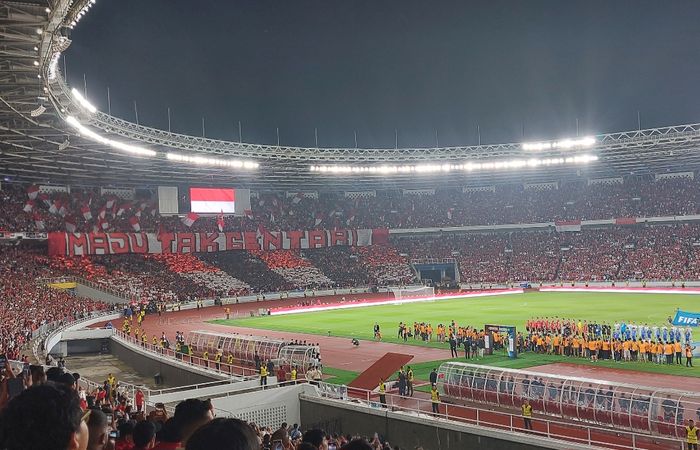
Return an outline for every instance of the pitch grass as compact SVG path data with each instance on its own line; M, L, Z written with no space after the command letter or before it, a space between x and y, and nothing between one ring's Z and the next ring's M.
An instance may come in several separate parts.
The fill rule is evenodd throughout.
M369 306L362 308L227 320L215 320L217 324L300 333L324 335L371 340L373 336L373 326L376 321L380 325L384 342L405 343L397 337L398 322L403 321L411 324L415 321L426 321L435 326L439 323L447 324L453 319L461 326L471 325L480 329L486 324L515 325L517 329L524 331L526 319L543 316L560 317L607 322L625 321L653 325L664 325L668 316L674 316L676 308L693 311L700 311L700 295L662 294L648 294L537 292L527 294L446 300L398 305ZM525 353L515 361L499 355L485 358L478 363L502 367L521 368L562 361L667 374L700 376L700 370L674 366L659 366L652 364L603 362L591 363L583 359ZM434 342L427 343L409 338L407 344L443 348L449 356L447 345Z

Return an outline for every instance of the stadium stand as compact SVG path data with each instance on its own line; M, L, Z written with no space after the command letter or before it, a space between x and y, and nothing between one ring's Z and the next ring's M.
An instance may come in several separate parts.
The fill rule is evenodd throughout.
M298 250L279 250L275 251L256 251L250 252L266 263L269 269L277 273L290 283L296 289L313 288L311 289L332 287L334 282L315 267L306 259L301 256Z
M501 185L493 187L493 191L466 192L451 190L438 190L432 195L416 197L393 191L378 192L376 198L348 199L337 194L321 193L318 198L304 198L267 194L252 202L252 210L241 217L226 216L224 220L224 231L256 231L260 225L269 230L356 228L406 228L535 223L557 221L607 219L619 217L650 217L698 214L700 209L700 185L696 180L685 178L653 181L647 178L629 178L623 183L586 185L578 182L563 184L557 189L526 189L521 185ZM177 217L160 217L157 213L155 194L138 191L139 197L133 200L120 199L110 195L102 196L95 190L71 189L71 193L39 193L30 199L30 185L3 185L2 197L11 213L1 219L0 229L10 231L37 231L37 218L42 218L44 230L109 231L133 231L137 226L140 231L216 231L216 217L201 217L189 228Z
M46 258L34 252L0 245L0 318L0 354L6 354L9 359L19 359L20 348L32 338L32 332L44 324L56 321L77 319L91 312L108 309L108 305L88 299L78 297L65 290L53 289L41 284L40 279L56 275L46 264Z
M228 251L230 252L207 253L197 254L198 258L214 266L219 268L231 276L243 281L249 285L253 292L272 292L292 289L293 285L277 273L269 269L265 263L250 253L242 251Z

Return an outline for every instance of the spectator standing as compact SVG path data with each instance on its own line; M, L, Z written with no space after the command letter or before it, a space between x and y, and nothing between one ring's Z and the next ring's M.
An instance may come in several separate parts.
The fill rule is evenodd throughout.
M533 409L528 399L525 399L521 407L523 420L524 420L524 428L528 430L532 430L532 415Z
M439 392L435 384L432 384L431 389L430 396L431 394L431 401L432 411L434 415L436 415L440 414L439 408L440 398Z

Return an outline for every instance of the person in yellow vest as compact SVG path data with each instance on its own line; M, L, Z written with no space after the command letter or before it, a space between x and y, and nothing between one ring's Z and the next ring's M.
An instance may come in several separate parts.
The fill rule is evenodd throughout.
M686 367L693 367L692 362L693 351L697 347L693 346L692 346L688 343L686 343L685 349L686 363Z
M266 364L261 364L260 369L260 385L262 386L266 386L267 382L268 372Z
M430 396L431 394L431 399L432 411L434 415L439 415L440 413L439 407L440 401L440 395L435 384L432 384L431 389Z
M291 371L290 374L290 379L292 383L292 384L296 384L298 374L296 366L294 366Z
M695 425L692 419L688 421L688 425L685 427L687 444L688 444L688 450L698 450L698 429Z
M217 371L220 370L220 365L222 357L222 353L221 349L218 349L215 355L215 366Z
M680 341L676 341L674 344L674 350L676 358L676 364L681 365L682 365L682 345Z
M229 354L227 357L227 363L229 367L229 372L232 373L234 360L233 354L229 353Z
M140 333L138 328L135 328L134 331L134 335L137 342L137 344L140 340Z
M226 320L229 320L230 318L230 308L228 307L225 308Z
M386 408L386 387L384 379L380 379L379 388L379 396L380 402L384 408L385 406Z
M524 428L528 430L532 430L532 415L533 409L528 399L525 399L521 407L522 411L522 415L524 422Z
M142 332L141 341L142 339L142 345L145 347L147 344L147 336L145 332Z
M202 356L204 365L208 368L209 366L208 361L209 363L209 355L208 351L205 350Z
M158 340L156 336L154 335L153 334L152 343L154 347L157 347L158 345Z
M414 374L412 368L409 366L407 366L407 377L406 375L407 383L407 395L411 397L414 395L414 390L413 386L414 382Z

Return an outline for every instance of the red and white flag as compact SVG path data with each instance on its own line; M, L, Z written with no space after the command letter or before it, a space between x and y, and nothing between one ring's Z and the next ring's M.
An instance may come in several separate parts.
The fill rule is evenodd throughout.
M98 214L99 219L104 220L106 216L107 206L105 206L101 208Z
M75 232L77 228L76 226L75 219L71 217L69 217L65 219L65 225L66 231L70 233L74 233Z
M260 239L262 237L266 230L263 224L261 223L260 223L257 228L256 233L256 239Z
M253 213L251 209L246 209L244 212L245 216L249 219L253 219Z
M453 215L454 208L449 208L447 211L447 217L450 221L452 219Z
M193 212L191 212L184 216L181 220L183 224L189 228L193 225L195 221L199 218L199 215Z
M38 231L44 231L45 229L45 222L43 218L37 213L36 212L33 216L34 222L35 222L35 226Z
M101 216L98 220L97 224L100 231L106 231L109 227L109 223L103 218Z
M110 197L106 202L105 204L105 208L108 209L112 209L115 205L116 201L114 197Z
M32 211L35 205L35 204L34 200L28 200L25 204L23 210L24 212L28 213Z
M27 188L27 194L29 198L33 200L36 199L39 193L39 187L35 185L32 185Z
M191 211L199 213L216 213L220 211L227 214L235 214L235 190L223 188L190 188Z
M49 212L52 214L58 214L59 210L63 208L65 211L65 209L62 204L61 200L57 199L58 200L53 201L49 207Z
M320 225L323 219L323 213L319 212L318 211L315 215L315 226L316 226Z
M217 217L217 225L219 232L223 232L225 224L224 215L222 211Z
M140 222L139 218L136 216L132 216L129 220L129 222L135 232L140 232L141 229Z
M120 205L116 207L116 210L114 214L118 217L123 215L131 206L131 204L127 202L127 203L120 204Z
M84 220L88 221L92 219L92 216L90 208L87 204L86 204L81 207L81 213L83 216Z

